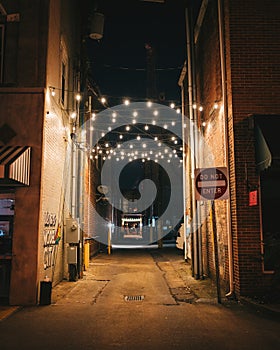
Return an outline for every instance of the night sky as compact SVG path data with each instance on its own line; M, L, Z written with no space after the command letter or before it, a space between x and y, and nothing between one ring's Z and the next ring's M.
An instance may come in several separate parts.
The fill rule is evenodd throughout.
M107 96L119 97L121 102L122 97L130 97L139 101L145 99L147 86L146 77L147 72L145 43L151 44L156 53L156 85L158 95L162 93L166 101L173 100L180 101L180 89L178 85L178 81L183 63L186 58L185 29L185 12L182 0L166 0L164 4L133 0L128 1L122 0L98 0L98 11L103 13L105 17L103 38L99 41L90 41L90 60L92 69L93 79L99 88L101 93Z

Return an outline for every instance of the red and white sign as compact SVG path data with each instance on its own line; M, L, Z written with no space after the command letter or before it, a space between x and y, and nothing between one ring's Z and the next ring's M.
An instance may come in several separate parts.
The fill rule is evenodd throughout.
M204 168L195 170L195 178L196 196L196 200L202 200L200 201L211 200L223 200L228 199L228 173L226 167L219 167L217 168Z

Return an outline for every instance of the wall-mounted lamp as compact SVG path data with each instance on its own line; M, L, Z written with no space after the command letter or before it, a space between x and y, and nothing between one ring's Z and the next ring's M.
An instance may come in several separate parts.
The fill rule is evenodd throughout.
M51 95L54 96L55 96L56 92L55 91L55 87L50 86L49 89L50 87Z

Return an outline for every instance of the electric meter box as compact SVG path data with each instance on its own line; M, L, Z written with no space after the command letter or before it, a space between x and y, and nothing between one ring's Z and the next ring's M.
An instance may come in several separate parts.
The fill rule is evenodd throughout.
M68 246L67 251L67 263L70 264L77 264L77 246Z
M80 239L80 229L77 221L71 218L67 218L69 219L66 219L66 243L79 243Z

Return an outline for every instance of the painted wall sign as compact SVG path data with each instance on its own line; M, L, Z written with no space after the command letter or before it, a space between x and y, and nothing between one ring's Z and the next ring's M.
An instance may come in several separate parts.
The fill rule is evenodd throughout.
M45 270L55 265L55 263L56 253L58 248L57 243L58 245L57 236L57 232L59 229L57 226L57 215L53 213L46 212L44 215L44 224L43 239L44 255L43 259L44 263L44 268Z

